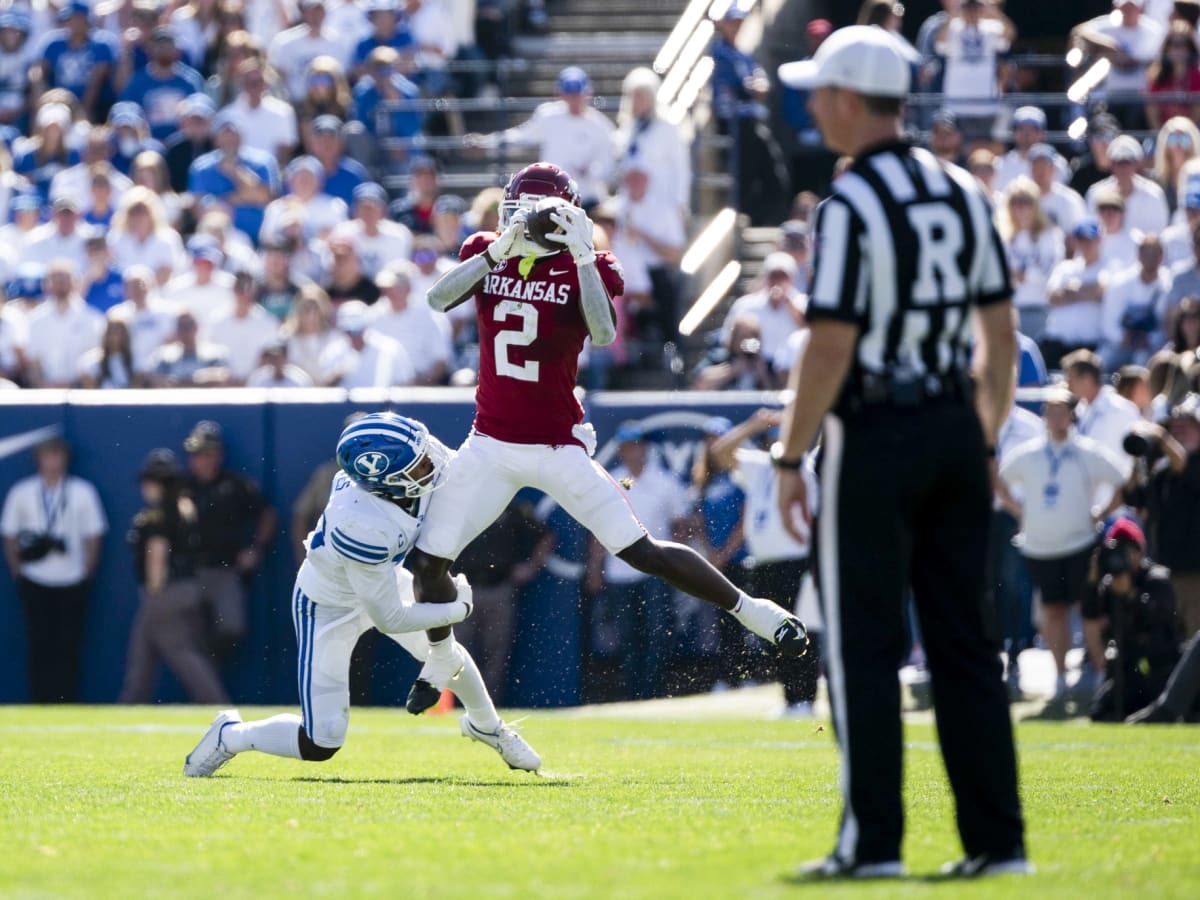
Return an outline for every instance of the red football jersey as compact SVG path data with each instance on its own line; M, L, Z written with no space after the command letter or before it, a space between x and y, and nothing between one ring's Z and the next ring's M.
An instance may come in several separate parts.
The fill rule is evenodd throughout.
M475 429L480 433L504 442L554 445L579 444L571 429L583 420L583 409L574 394L580 353L588 333L579 303L578 268L568 251L538 259L525 277L519 272L520 259L506 259L489 272L476 296L480 357L476 404ZM620 265L611 253L598 252L596 264L610 297L620 295L624 288ZM459 253L462 261L483 253L497 235L490 233L476 233L466 240Z

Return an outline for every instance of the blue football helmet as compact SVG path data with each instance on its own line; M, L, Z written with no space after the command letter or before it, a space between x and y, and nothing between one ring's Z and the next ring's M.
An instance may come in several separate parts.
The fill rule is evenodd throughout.
M363 416L345 427L338 441L336 455L339 466L354 482L370 492L384 495L392 499L414 499L429 493L441 485L441 472L448 458L446 448L431 435L423 423L392 412L378 412ZM414 477L412 473L426 457L434 464L426 474Z

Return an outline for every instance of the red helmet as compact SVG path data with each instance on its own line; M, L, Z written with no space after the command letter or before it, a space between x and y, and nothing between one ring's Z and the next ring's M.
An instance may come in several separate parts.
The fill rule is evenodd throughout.
M499 210L500 228L506 228L513 212L520 209L532 210L537 201L545 197L560 197L575 206L580 206L580 195L575 181L559 167L545 162L538 162L529 165L514 174L507 183Z

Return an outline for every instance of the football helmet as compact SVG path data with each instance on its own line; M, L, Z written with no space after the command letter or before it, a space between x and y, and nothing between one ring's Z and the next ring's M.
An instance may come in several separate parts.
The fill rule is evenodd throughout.
M441 472L448 459L448 450L428 430L423 423L392 412L376 412L364 416L346 426L338 440L336 458L339 466L354 482L368 491L395 500L419 498L441 486ZM426 457L433 464L428 473L414 477L414 471Z
M514 212L521 209L532 211L537 202L546 197L560 197L575 206L580 206L580 194L575 181L559 167L546 162L538 162L529 165L514 174L507 183L499 209L499 226L502 231L507 227Z

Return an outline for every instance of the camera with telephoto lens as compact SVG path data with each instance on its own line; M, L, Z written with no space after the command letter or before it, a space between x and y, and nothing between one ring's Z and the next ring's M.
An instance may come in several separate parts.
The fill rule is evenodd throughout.
M36 562L55 552L60 553L66 553L66 545L62 538L48 533L29 531L21 531L17 537L17 550L19 560L23 562Z
M1102 578L1108 576L1116 576L1132 572L1133 568L1125 547L1120 541L1108 540L1097 550L1096 563L1099 574Z
M1151 464L1160 458L1164 452L1161 442L1154 436L1138 430L1130 431L1124 438L1122 446L1125 452L1136 459L1144 459L1147 463Z

